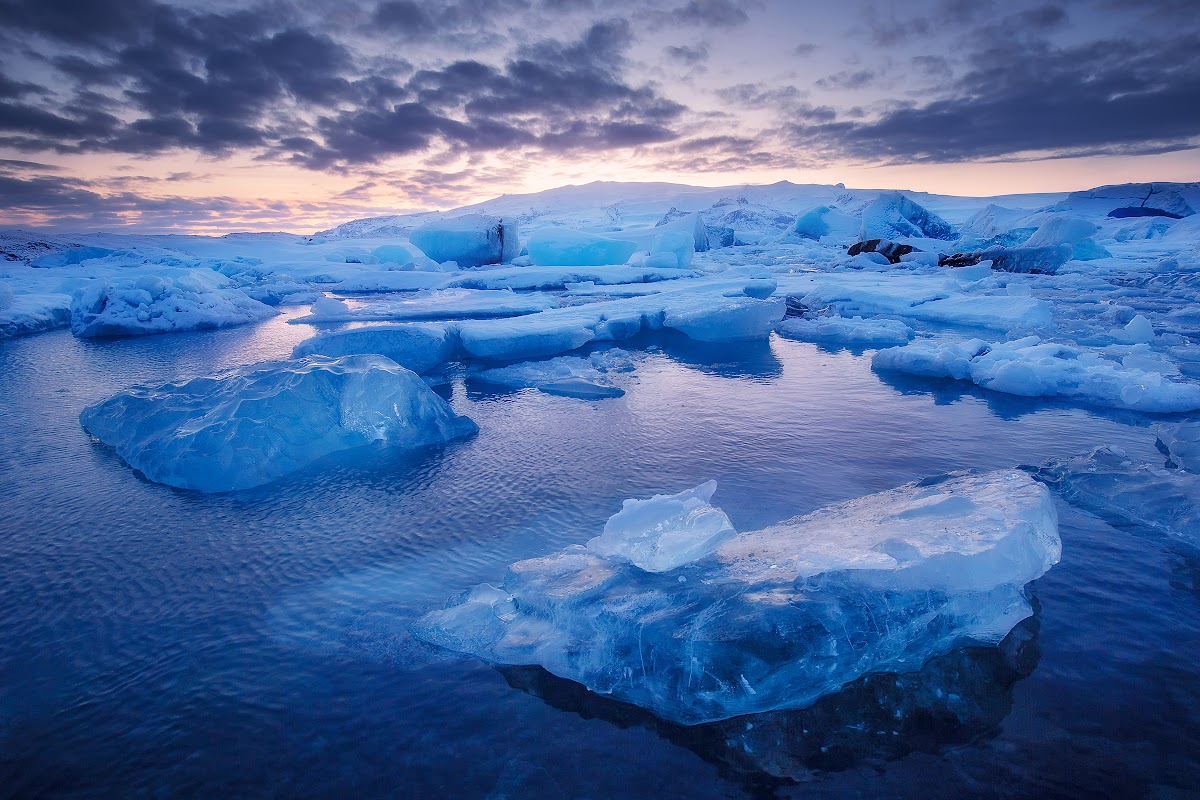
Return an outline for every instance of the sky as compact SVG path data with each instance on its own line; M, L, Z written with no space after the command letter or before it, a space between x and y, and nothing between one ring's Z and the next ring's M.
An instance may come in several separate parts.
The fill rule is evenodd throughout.
M497 196L602 180L666 181L707 186L793 181L977 196L1080 189L1109 183L1200 179L1200 11L1195 0L833 0L351 0L183 1L143 0L0 0L0 226L219 233L234 230L314 231L353 218L453 207Z

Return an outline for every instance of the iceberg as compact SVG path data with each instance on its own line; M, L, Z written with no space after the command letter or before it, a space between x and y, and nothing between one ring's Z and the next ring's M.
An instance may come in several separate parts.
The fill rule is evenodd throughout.
M515 221L477 214L472 214L455 218L431 222L412 231L409 240L427 256L437 262L455 261L461 267L477 267L482 265L509 262L519 254L518 226Z
M87 338L128 336L220 328L260 321L278 313L275 309L246 295L242 290L231 286L228 278L211 270L171 271L154 274L143 274L137 277L116 277L94 282L77 293L71 303L71 328L76 336Z
M912 329L901 321L888 319L864 319L860 316L849 318L838 316L819 317L790 317L781 322L777 329L778 333L787 338L816 343L834 342L851 346L888 346L905 344L913 337Z
M321 357L250 365L216 377L202 377L158 387L135 387L83 410L80 421L89 433L116 450L126 462L154 482L205 492L223 492L256 487L290 474L329 454L374 443L406 448L435 444L473 434L478 429L470 419L458 415L414 373L379 355L358 355L335 359Z
M690 269L695 251L693 234L687 231L667 230L655 236L650 252L650 257L663 256L671 256L671 263L664 263L660 266Z
M1161 373L1129 366L1089 349L1041 341L1036 335L1009 342L989 343L979 339L937 339L917 341L904 346L877 351L873 358L873 368L882 371L896 371L928 377L940 377L971 381L985 389L1029 397L1064 397L1077 399L1092 405L1155 413L1187 412L1200 409L1200 384L1175 382Z
M502 665L537 665L599 693L647 708L659 717L689 725L781 709L802 708L869 673L918 671L929 659L967 644L995 645L1033 611L1024 588L1058 562L1061 552L1055 509L1048 490L1021 470L942 476L834 505L759 531L732 534L719 512L708 504L709 484L679 495L626 504L599 538L550 556L513 563L500 588L485 584L458 595L414 624L414 633L425 641Z
M423 290L413 294L370 303L360 308L350 309L344 302L325 297L313 305L309 315L288 320L292 324L311 323L333 323L375 321L408 321L469 318L511 317L535 313L560 306L553 296L542 294L517 294L510 290L487 291L466 289Z
M398 324L394 325L381 325L324 333L308 339L295 346L292 356L295 360L315 355L334 358L358 354L379 354L407 369L419 374L426 372L454 358L458 341L445 327L433 324Z
M1062 245L1070 245L1072 249L1072 257L1076 260L1092 260L1111 256L1109 252L1095 242L1094 236L1100 229L1093 223L1077 217L1063 216L1055 216L1043 223L1023 245L1030 248L1056 247Z
M474 376L478 381L514 389L535 388L548 394L588 399L598 399L623 396L625 391L614 385L609 377L610 373L631 373L635 368L635 361L629 353L616 347L593 353L587 356L563 356L542 361L532 361L481 371Z
M953 240L958 238L954 228L946 221L916 203L900 192L885 192L863 209L859 240L883 239L892 240L918 238Z
M708 230L701 215L696 212L671 214L677 210L671 209L666 216L656 224L655 230L659 232L678 231L684 232L692 236L694 252L707 252L711 247Z
M824 205L813 208L797 217L791 229L791 233L799 237L814 240L823 244L836 245L848 245L858 241L861 225L860 220L836 208Z
M609 238L596 234L564 228L544 227L535 232L528 242L528 252L535 266L551 266L584 267L625 264L637 249L637 242Z
M7 290L0 301L0 339L46 331L69 325L71 320L71 296L59 293L24 292L15 293L6 285L0 284L0 289Z

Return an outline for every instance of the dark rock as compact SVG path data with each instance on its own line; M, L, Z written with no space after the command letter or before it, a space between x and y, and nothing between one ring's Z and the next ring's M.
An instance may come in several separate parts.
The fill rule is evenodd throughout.
M890 263L895 264L900 262L902 256L915 251L911 245L897 243L884 239L872 239L852 244L848 250L848 255L853 256L869 252L877 252L886 257Z

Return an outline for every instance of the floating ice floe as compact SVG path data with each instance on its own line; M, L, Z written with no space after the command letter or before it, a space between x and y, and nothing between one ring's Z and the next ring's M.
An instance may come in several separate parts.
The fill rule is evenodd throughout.
M71 326L74 334L81 337L114 337L222 328L260 321L279 313L271 307L246 295L242 290L232 287L225 276L210 270L168 271L134 277L114 277L93 283L76 294L71 303Z
M1133 462L1119 448L1101 447L1084 456L1047 463L1036 475L1070 503L1091 512L1115 525L1131 525L1176 536L1194 546L1200 545L1200 475L1183 470Z
M1012 470L932 479L832 506L759 531L735 534L722 513L710 505L711 484L677 495L627 503L596 540L553 555L512 564L501 587L482 585L451 599L444 610L428 613L413 628L421 639L501 665L534 665L677 722L691 724L786 708L801 708L868 673L916 671L932 657L968 643L995 644L1032 611L1025 587L1060 560L1056 513L1048 491L1024 472Z
M421 362L436 350L447 359L466 358L501 361L554 356L570 352L592 342L622 341L644 331L671 329L703 342L727 342L767 338L785 313L785 301L780 297L761 299L746 294L747 281L721 281L694 285L643 297L633 297L554 309L512 318L451 321L440 323L441 344L435 345L427 334L399 334L394 327L387 337L404 339L400 351ZM302 342L295 353L324 352L331 346L338 349L328 354L352 352L344 348L386 346L376 335L367 330L342 332L320 338L311 345ZM383 352L371 349L356 352Z
M472 214L450 219L443 219L428 223L412 231L410 235L411 242L425 255L437 262L455 261L460 267L470 268L484 265L509 262L520 253L517 221L477 214Z
M1053 305L1045 300L1023 295L988 293L971 289L968 280L960 281L940 273L931 274L860 272L777 275L780 291L812 309L831 309L846 317L883 315L936 323L943 325L1004 330L1037 329L1050 325L1053 320Z
M776 330L783 336L796 340L820 343L834 342L845 345L880 346L889 346L907 343L913 336L912 329L899 320L881 319L864 319L859 316L849 318L838 316L817 317L789 317L781 322Z
M59 293L26 292L16 293L6 284L0 284L0 339L45 331L67 326L71 319L71 296Z
M300 343L293 350L292 356L297 359L315 355L333 358L359 354L379 354L416 373L424 373L454 358L457 351L457 333L440 325L415 323L411 324L379 325L319 334Z
M528 252L535 266L596 266L625 264L637 249L637 242L611 238L602 235L564 228L546 227L534 232L528 243Z
M444 289L425 291L370 303L360 308L351 309L343 301L327 298L314 304L308 315L291 319L289 323L336 323L370 321L395 321L503 317L520 316L559 307L559 301L548 294L517 294L509 290Z
M403 449L435 444L472 434L478 429L470 419L458 415L414 373L379 355L355 355L337 359L319 357L246 366L217 377L203 377L153 388L136 387L83 410L80 421L88 432L117 451L128 464L155 482L206 492L220 492L250 488L276 480L332 453L378 442Z
M1093 405L1138 411L1164 413L1183 412L1200 409L1200 384L1177 382L1160 373L1140 369L1106 357L1097 351L1049 342L1032 335L1015 341L991 343L978 339L942 339L920 340L904 346L878 351L873 358L873 367L878 370L903 372L927 377L941 377L970 381L986 389L1029 397L1068 397Z
M543 361L532 361L482 371L473 376L478 380L499 386L517 389L534 388L548 394L588 399L624 396L624 390L613 384L610 375L617 373L631 373L637 364L629 353L616 347L593 353L587 356L563 356Z
M590 282L596 285L616 285L636 283L656 283L694 277L698 274L673 267L665 268L642 265L603 265L591 267L520 267L483 270L455 277L447 281L445 286L478 289L549 290L565 288L568 284Z

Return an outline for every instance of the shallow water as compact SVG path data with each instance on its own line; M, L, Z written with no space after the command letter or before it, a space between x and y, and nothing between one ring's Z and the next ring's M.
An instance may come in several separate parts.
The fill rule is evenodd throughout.
M374 449L342 455L279 483L244 493L206 496L149 483L84 434L77 420L82 407L135 383L157 383L285 355L314 329L280 317L252 328L88 343L61 331L0 343L0 796L169 794L209 796L740 797L764 793L887 796L1144 796L1200 785L1200 559L1164 537L1111 526L1059 502L1064 561L1032 587L1042 610L1024 629L1020 658L1002 666L991 651L929 678L980 711L969 719L918 716L893 730L872 730L897 700L878 686L852 688L805 714L683 730L536 672L499 670L416 643L406 632L411 620L469 584L500 579L508 563L590 539L625 498L682 490L714 477L721 484L714 501L745 531L822 506L947 470L1033 464L1111 443L1139 460L1162 463L1146 418L993 395L960 384L880 378L869 369L869 356L783 340L752 346L698 347L676 338L644 340L645 358L623 397L592 402L526 391L498 395L453 370L444 389L456 409L480 424L477 438L409 456Z

